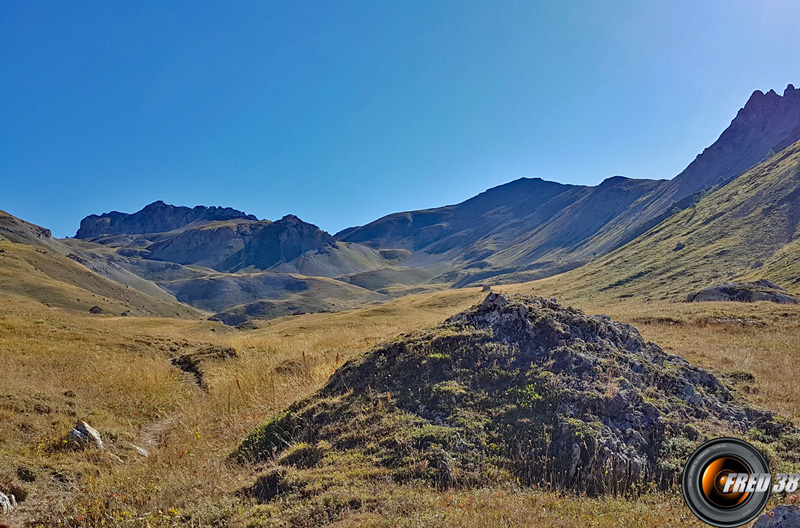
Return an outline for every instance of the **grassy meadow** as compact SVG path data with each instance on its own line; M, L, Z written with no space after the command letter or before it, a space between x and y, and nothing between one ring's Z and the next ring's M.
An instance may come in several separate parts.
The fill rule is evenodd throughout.
M381 470L357 460L344 460L306 473L316 491L304 497L281 498L262 504L240 492L266 471L275 469L281 460L254 465L233 463L229 456L248 433L294 401L321 387L332 373L348 359L397 334L429 326L481 300L486 294L474 288L408 296L383 305L344 312L295 316L259 323L259 329L245 331L198 319L97 316L53 308L12 295L0 301L0 488L26 497L14 513L0 520L14 526L322 526L596 526L701 526L686 509L678 492L652 492L637 498L590 498L535 489L520 489L514 482L483 489L441 490L421 485L395 483ZM593 300L570 299L566 300L590 313L601 313L636 325L646 338L721 376L754 405L774 409L800 425L800 388L792 382L800 376L800 307L769 304L644 302L633 299ZM168 362L170 358L210 345L234 347L237 359L202 363L206 389ZM71 451L63 440L77 419L84 419L101 432L110 452ZM502 291L551 295L551 280L503 287ZM150 457L139 456L133 445L148 449Z

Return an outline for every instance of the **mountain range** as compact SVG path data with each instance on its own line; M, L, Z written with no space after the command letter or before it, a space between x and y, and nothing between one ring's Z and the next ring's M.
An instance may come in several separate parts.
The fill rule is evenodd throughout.
M230 324L297 313L340 310L416 292L471 285L519 282L565 273L593 291L606 289L628 294L668 298L681 288L699 286L730 276L761 276L796 281L797 229L797 165L800 160L800 91L789 85L783 93L755 91L719 138L672 179L653 180L612 176L596 186L568 185L536 178L524 178L493 188L459 204L391 214L363 226L351 227L333 235L292 215L270 222L228 207L182 207L156 202L131 215L115 211L83 218L75 237L56 241L46 230L5 214L0 215L0 241L34 248L33 254L3 243L2 262L7 269L13 253L17 267L37 270L70 290L52 304L73 307L78 289L84 299L105 298L111 311L127 307L141 314L189 314L198 309ZM2 284L23 294L38 296L33 280L13 285L10 278Z

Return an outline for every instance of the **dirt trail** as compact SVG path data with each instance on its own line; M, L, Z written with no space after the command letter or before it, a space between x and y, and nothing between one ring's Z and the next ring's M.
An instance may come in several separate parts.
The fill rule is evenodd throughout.
M161 419L144 426L140 431L135 443L136 445L149 451L160 446L164 440L167 433L174 423L178 422L178 416L183 412L177 411Z

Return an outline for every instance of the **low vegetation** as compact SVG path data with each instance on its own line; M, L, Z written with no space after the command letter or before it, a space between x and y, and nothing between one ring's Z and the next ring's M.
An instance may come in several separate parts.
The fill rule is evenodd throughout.
M78 314L7 296L0 305L1 416L0 487L19 486L28 495L10 520L40 525L97 526L316 526L325 522L337 526L551 526L556 518L560 526L698 526L674 489L646 492L637 499L608 496L592 498L519 483L499 471L495 482L476 488L438 486L434 480L397 479L390 468L367 463L355 453L340 453L324 442L295 441L256 465L236 463L230 457L250 433L298 400L320 389L344 362L397 335L433 326L484 298L477 288L406 297L388 304L349 312L288 317L267 323L254 330L241 330L206 321ZM800 424L800 391L796 358L800 353L800 308L763 303L647 303L624 299L602 304L582 304L588 313L605 313L616 319L636 324L644 337L712 372L731 387L736 400L771 409ZM79 417L97 428L122 463L93 451L76 452L60 449L60 443ZM201 364L206 391L168 360L210 345L234 348L238 358ZM265 502L263 495L272 483L315 491L306 495L291 492ZM456 383L436 385L436 397L459 397L462 388ZM545 293L546 285L536 283L513 287L528 293ZM426 361L446 363L448 353L432 351ZM144 459L130 450L128 442L149 450L150 456ZM380 404L389 412L388 399Z

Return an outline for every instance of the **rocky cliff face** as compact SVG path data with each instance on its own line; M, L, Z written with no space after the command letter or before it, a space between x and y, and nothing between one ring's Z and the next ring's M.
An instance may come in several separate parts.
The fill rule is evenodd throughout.
M335 240L331 235L312 224L304 222L294 215L288 215L253 233L251 237L245 241L243 249L228 258L223 266L226 270L235 271L246 268L267 269L281 262L289 262L303 254L309 251L324 249L335 245Z
M676 192L678 198L698 191L736 176L742 173L768 156L782 150L798 139L797 135L800 130L800 90L789 84L782 96L770 89L766 94L757 89L716 142L706 149L680 174L671 181L669 187Z
M289 262L307 252L334 248L336 243L333 237L316 226L305 222L293 215L288 215L275 222L263 220L231 208L197 206L192 208L171 205L158 201L133 214L113 212L84 218L76 237L120 248L120 254L130 257L139 257L150 260L165 261L186 265L201 265L221 271L234 271L243 269L264 270L283 262Z
M122 213L114 211L100 215L90 215L82 220L76 238L86 239L99 237L104 235L161 233L178 229L195 222L220 220L239 219L258 220L255 216L227 207L213 207L197 206L193 208L169 205L161 201L157 201L132 214Z

